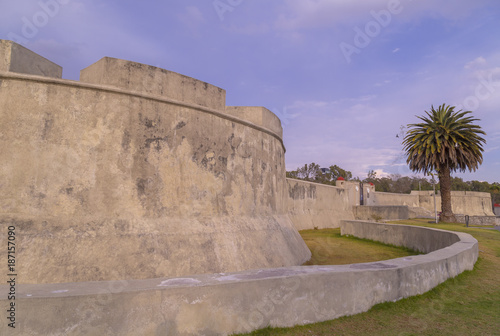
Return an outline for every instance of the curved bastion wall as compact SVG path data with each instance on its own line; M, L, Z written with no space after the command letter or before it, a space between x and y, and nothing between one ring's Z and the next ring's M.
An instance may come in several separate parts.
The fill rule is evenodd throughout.
M15 226L17 234L18 281L22 283L46 283L155 278L195 274L238 271L250 269L299 265L310 258L310 252L286 214L284 150L281 126L277 117L266 109L258 107L226 107L224 89L169 71L137 63L106 57L82 71L80 82L29 74L34 62L49 62L33 54L27 71L13 72L8 66L0 67L0 155L2 162L0 173L0 219L2 227ZM9 41L2 41L1 52L9 53ZM6 247L6 230L1 230L0 241Z

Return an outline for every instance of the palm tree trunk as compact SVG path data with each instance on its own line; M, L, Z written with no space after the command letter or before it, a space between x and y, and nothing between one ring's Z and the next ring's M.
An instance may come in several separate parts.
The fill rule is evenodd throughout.
M456 222L456 219L452 211L451 198L451 180L450 171L449 167L443 167L438 171L440 184L441 194L441 214L440 221L445 222Z

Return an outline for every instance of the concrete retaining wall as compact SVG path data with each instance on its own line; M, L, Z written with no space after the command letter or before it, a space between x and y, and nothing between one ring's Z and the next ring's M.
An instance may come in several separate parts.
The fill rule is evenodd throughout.
M288 214L295 227L299 230L319 228L332 228L339 227L341 220L348 219L354 219L352 208L353 199L356 195L347 188L341 188L315 183L293 179L287 179L288 195Z
M408 206L354 206L353 209L355 219L360 220L376 220L377 218L386 220L407 219L409 218L409 214L410 212Z
M377 223L362 221L343 221L341 228L341 235L352 235L356 237L378 241L386 244L390 244L398 246L404 246L423 253L430 253L450 246L460 241L461 237L458 233L443 230L424 228L424 227L400 225L395 224Z
M343 233L409 247L423 251L427 254L370 263L334 266L312 266L257 270L232 273L143 280L111 281L58 284L19 285L16 306L19 312L17 326L11 335L227 335L234 333L247 332L270 325L287 327L295 325L323 321L366 311L376 304L424 293L447 279L455 276L464 271L473 269L478 253L477 241L470 235L426 228L355 221L345 221L340 225ZM6 295L1 295L1 309L5 311L7 306ZM3 317L0 328L5 331L7 320ZM1 285L1 293L7 292L7 286Z

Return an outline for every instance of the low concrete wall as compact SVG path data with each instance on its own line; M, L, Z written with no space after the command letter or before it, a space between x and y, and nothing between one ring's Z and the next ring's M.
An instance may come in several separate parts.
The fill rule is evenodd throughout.
M474 226L489 226L491 225L496 226L500 226L500 217L494 216L469 216L469 225ZM465 225L466 221L465 215L455 215L456 218L458 223L463 223Z
M360 220L374 220L378 218L386 220L391 219L409 219L409 210L408 206L354 206L353 209L355 219Z
M341 220L348 219L354 219L350 194L350 189L344 188L340 188L322 184L287 178L288 194L288 214L292 222L297 230L320 228L332 228L339 227Z
M376 223L364 221L344 221L341 230L341 235L352 235L361 238L375 240L386 244L390 244L398 246L404 246L423 253L430 253L450 246L460 241L462 237L458 233L448 231L415 226L398 225L396 224Z
M375 204L380 206L385 205L404 205L414 207L419 207L419 196L410 194L389 193L383 192L375 192Z
M448 279L473 268L478 256L478 242L470 235L426 228L355 221L344 221L341 225L343 233L409 247L430 253L379 262L333 266L313 266L255 270L234 273L203 275L174 278L32 285L18 285L16 305L17 313L16 328L8 331L13 335L227 335L233 333L247 332L270 325L287 327L295 325L323 321L366 311L376 304L423 293ZM6 312L8 303L6 299L7 285L1 285L0 290L1 294L0 309ZM0 330L6 330L9 321L3 317Z

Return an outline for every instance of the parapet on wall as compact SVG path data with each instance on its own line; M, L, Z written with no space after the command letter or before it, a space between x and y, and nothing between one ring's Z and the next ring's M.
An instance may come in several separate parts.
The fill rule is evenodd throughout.
M6 40L0 40L0 72L12 72L49 77L58 78L62 78L62 67L52 62L16 43Z
M18 231L19 280L23 283L50 283L126 279L139 279L298 265L309 259L310 251L286 215L284 149L279 121L263 108L259 120L247 119L245 114L226 113L225 91L209 84L176 73L142 64L107 57L82 70L80 82L44 77L29 69L47 65L44 59L35 57L29 52L30 68L21 75L4 64L0 65L0 157L2 161L0 176L0 222L2 226L14 225ZM2 41L0 62L6 59L5 55L19 55L16 43ZM0 244L6 245L6 229L0 232Z

